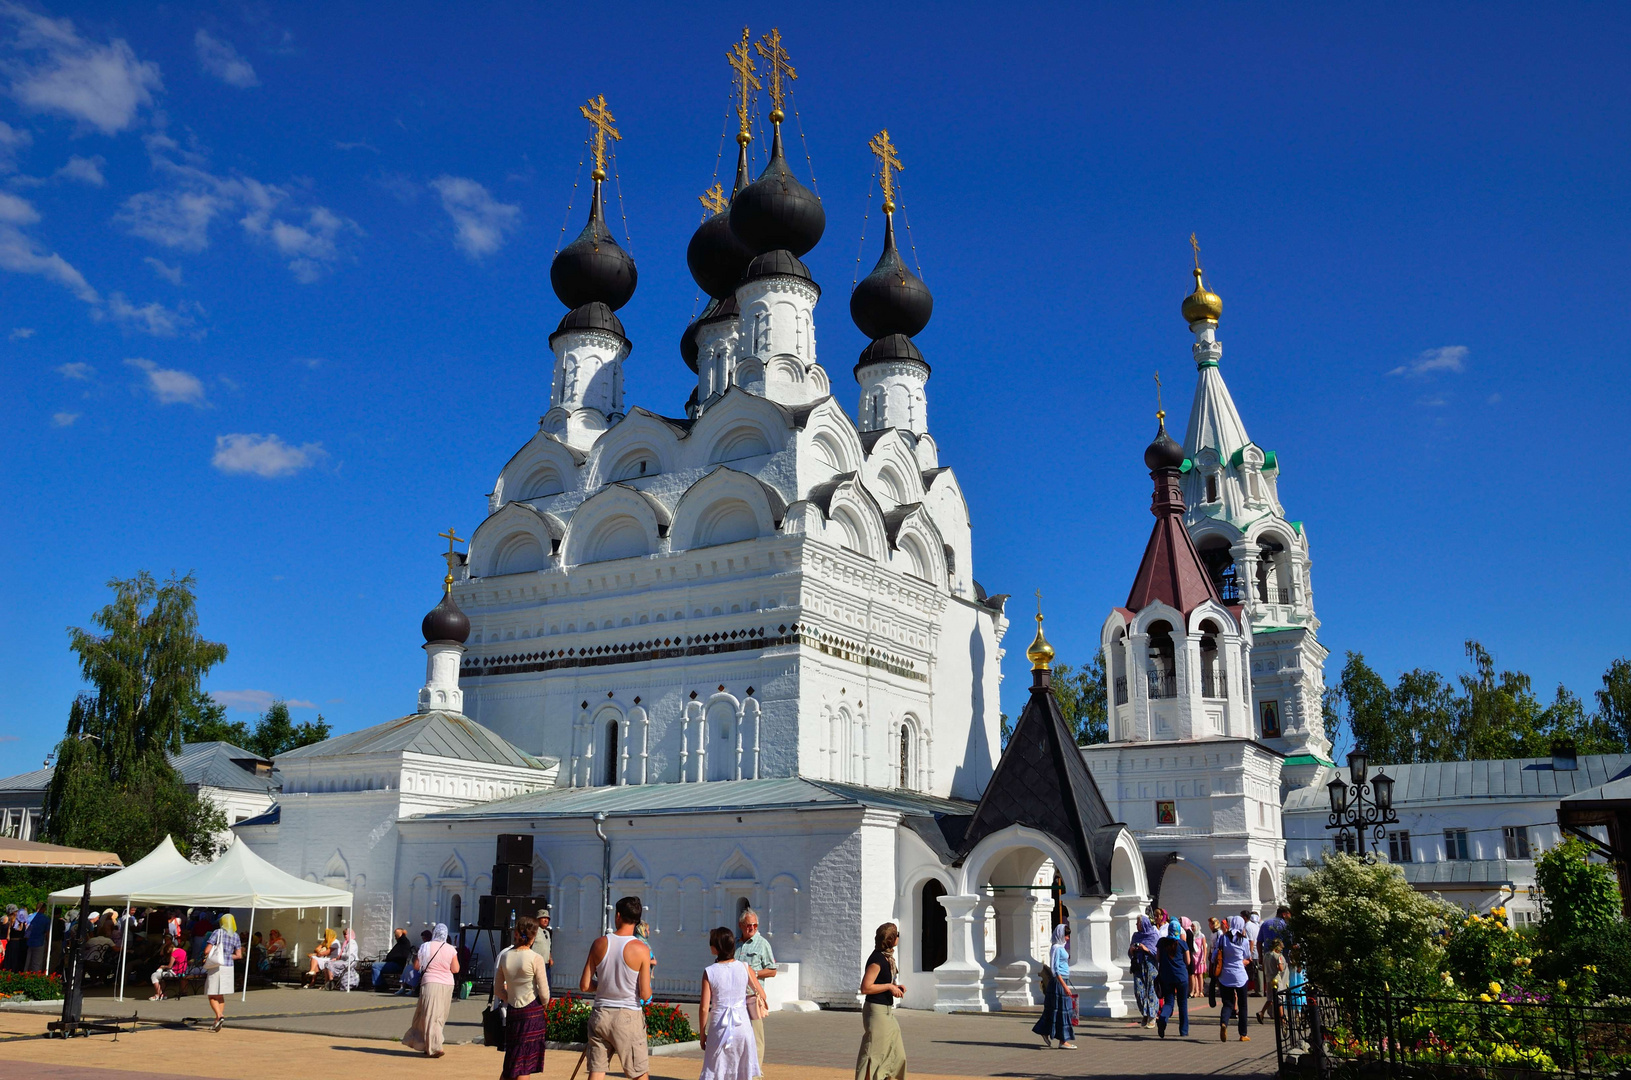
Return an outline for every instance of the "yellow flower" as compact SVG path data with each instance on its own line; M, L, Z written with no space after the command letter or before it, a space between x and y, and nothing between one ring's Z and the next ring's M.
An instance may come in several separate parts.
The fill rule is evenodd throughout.
M1489 992L1493 995L1497 995L1501 993L1502 989L1501 985L1497 982L1492 981L1489 985Z
M1567 982L1564 980L1558 980L1557 985L1557 989L1561 992L1567 990Z
M1595 974L1598 970L1595 965L1586 965L1584 969L1587 972Z
M1479 1000L1483 1002L1488 1002L1492 1000L1489 994L1485 993L1481 993L1479 996Z

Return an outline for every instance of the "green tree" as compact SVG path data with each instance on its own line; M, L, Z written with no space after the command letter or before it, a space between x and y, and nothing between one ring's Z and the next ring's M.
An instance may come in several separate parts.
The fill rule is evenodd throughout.
M89 690L73 702L45 802L45 828L48 839L69 845L117 851L127 862L147 854L168 832L185 855L213 855L213 834L226 826L221 813L189 792L168 762L165 752L181 748L184 717L197 699L201 677L228 654L225 646L199 636L192 575L158 584L145 570L132 579L109 582L115 598L92 617L101 633L70 627L70 642Z
M240 745L261 757L270 759L295 748L326 740L330 734L329 726L320 713L315 722L293 723L286 703L280 700L274 702L259 719L254 729Z
M1386 987L1395 993L1422 993L1441 987L1446 929L1461 923L1461 909L1413 889L1398 867L1375 859L1336 854L1307 874L1287 881L1296 942L1311 981L1324 990L1355 994L1378 993Z
M1545 951L1545 975L1565 980L1573 985L1589 982L1586 966L1596 967L1617 960L1623 968L1625 959L1604 956L1604 937L1623 925L1616 875L1608 866L1591 860L1592 848L1584 840L1570 836L1538 856L1535 869L1536 880L1542 891L1542 916L1538 937Z
M193 743L221 741L247 748L247 744L251 736L248 726L242 721L228 721L226 713L226 708L207 694L201 691L183 708L182 731L182 742Z
M1105 677L1101 654L1094 654L1087 664L1079 669L1067 663L1053 663L1051 685L1062 714L1078 745L1089 745L1108 741L1108 712Z
M1613 661L1602 679L1603 687L1595 692L1597 704L1596 719L1600 723L1605 737L1616 743L1621 753L1631 749L1631 660L1621 658Z

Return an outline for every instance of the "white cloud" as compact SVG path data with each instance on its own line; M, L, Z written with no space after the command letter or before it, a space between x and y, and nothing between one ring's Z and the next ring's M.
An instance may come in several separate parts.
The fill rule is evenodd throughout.
M1470 350L1466 346L1455 345L1427 349L1412 361L1389 371L1388 375L1398 375L1421 376L1438 372L1462 373L1465 369L1465 360Z
M334 141L333 146L337 149L345 151L362 149L376 154L380 153L378 149L365 141L346 142L340 141Z
M456 225L455 245L474 261L496 252L503 246L507 234L515 229L522 213L518 205L506 204L495 200L484 186L471 179L442 175L430 181L430 186L440 194L443 207Z
M180 266L171 266L152 256L144 257L144 262L158 275L165 280L177 286L182 285L182 270Z
M36 332L34 328L26 327L17 327L12 330L9 335L10 340L15 341L26 340L34 336Z
M109 136L132 126L141 108L153 105L153 92L163 89L158 65L140 60L122 38L98 45L80 37L70 19L54 20L11 2L0 2L0 17L16 24L15 46L20 58L7 64L5 70L10 77L10 94L28 110L65 116Z
M232 44L217 38L201 28L195 34L195 45L201 69L231 86L244 89L260 85L251 64L239 54Z
M54 427L62 428L72 426L82 414L64 411L54 413L52 417L52 423Z
M14 168L17 153L32 143L32 134L26 130L14 128L0 120L0 172L9 172Z
M120 292L113 292L108 299L108 314L117 322L137 329L156 337L173 337L181 330L193 326L195 321L186 309L186 303L175 309L168 308L155 301L139 307L133 304Z
M278 252L289 259L288 265L298 281L308 283L316 281L340 257L336 239L341 232L349 230L360 231L353 223L336 215L325 207L317 206L308 211L303 225L271 218L269 207L253 209L242 221L243 228L252 235L269 239Z
M74 381L88 382L96 373L96 369L90 364L83 362L70 362L58 366L54 369L65 378Z
M210 695L217 703L229 709L256 712L265 712L279 697L268 691L251 689L235 691L212 691ZM282 699L289 708L315 709L318 707L315 703L301 699Z
M208 246L208 228L214 218L227 204L208 190L155 190L130 196L114 219L124 225L132 234L167 247L200 252Z
M0 192L0 270L38 275L63 286L87 303L96 304L101 299L80 272L55 252L47 252L21 230L41 220L39 214L28 201L7 192Z
M126 359L124 364L145 372L145 387L160 405L187 404L201 407L207 405L203 384L195 375L182 370L161 368L152 361L142 358Z
M91 157L75 155L53 175L57 178L71 180L96 187L103 187L107 183L101 169L106 163L105 159L99 155Z
M250 473L265 478L275 478L295 474L313 465L327 455L320 443L308 443L297 447L286 443L277 435L234 433L217 437L211 464L220 471L230 474Z

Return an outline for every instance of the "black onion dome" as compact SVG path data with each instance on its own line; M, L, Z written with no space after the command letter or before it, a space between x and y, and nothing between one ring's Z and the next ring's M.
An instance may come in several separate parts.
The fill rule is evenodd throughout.
M465 644L470 632L470 620L456 604L450 593L445 593L440 603L425 616L422 622L422 633L427 643L439 643L446 642Z
M596 180L589 219L580 235L560 251L552 263L550 274L552 287L563 304L573 309L598 301L613 310L622 307L631 298L637 283L637 271L633 258L616 243L604 222L600 182Z
M1163 418L1160 423L1157 435L1144 453L1144 461L1148 469L1155 471L1165 469L1180 469L1185 459L1185 454L1182 447L1170 437L1166 431Z
M742 281L749 281L772 276L785 276L813 282L807 268L791 251L784 249L776 249L757 256L751 261Z
M784 248L798 257L811 250L822 237L825 226L825 211L815 195L795 178L784 157L779 124L774 132L770 161L760 177L734 197L729 211L731 228L747 247L757 254Z
M875 364L905 362L914 362L929 370L929 366L917 346L904 334L895 333L882 336L868 345L861 353L853 372L858 376L862 368Z
M683 361L694 372L698 372L699 368L698 362L699 348L697 337L702 322L700 318L690 323L682 333L680 340L680 350ZM704 318L712 306L712 300L708 307L704 309Z
M886 220L884 249L874 269L853 290L850 300L850 312L855 325L869 338L877 339L893 334L916 335L924 328L932 315L933 297L924 283L905 266L895 242L892 220L890 215Z
M729 207L706 219L695 231L687 248L686 259L692 277L707 295L716 298L731 295L754 257L754 252L746 246L731 228Z
M599 301L593 301L569 311L561 320L552 338L556 335L575 330L595 330L607 332L626 338L624 328L619 319L608 305Z

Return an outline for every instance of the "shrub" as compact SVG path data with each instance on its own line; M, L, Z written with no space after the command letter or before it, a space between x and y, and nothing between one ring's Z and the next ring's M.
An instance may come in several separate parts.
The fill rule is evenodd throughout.
M1591 861L1591 846L1572 836L1542 853L1536 860L1536 879L1543 892L1543 911L1538 933L1545 956L1537 961L1547 979L1562 979L1588 993L1595 986L1599 969L1606 963L1619 965L1606 982L1621 984L1626 977L1624 956L1607 956L1608 939L1624 936L1617 882L1609 866ZM1625 993L1624 988L1609 992Z
M694 1041L697 1037L686 1014L678 1007L668 1004L651 1003L644 1007L648 1040L651 1045Z
M545 1007L547 1041L566 1043L586 1042L591 1003L588 999L562 996L552 998ZM679 1008L667 1003L651 1003L644 1007L649 1045L694 1041L697 1037L687 1017Z
M1339 987L1347 994L1372 994L1388 988L1397 993L1422 993L1442 989L1445 930L1461 922L1464 912L1452 905L1414 890L1398 867L1373 858L1334 854L1309 874L1288 880L1296 948L1307 968L1309 980L1320 987Z
M1514 931L1508 926L1506 908L1497 908L1487 915L1468 913L1455 928L1446 946L1446 965L1456 984L1465 992L1476 993L1478 989L1491 983L1530 986L1535 980L1533 969L1533 949L1529 938Z
M0 996L20 997L26 1000L58 1000L64 996L59 975L54 973L49 975L37 972L17 972L0 970Z

